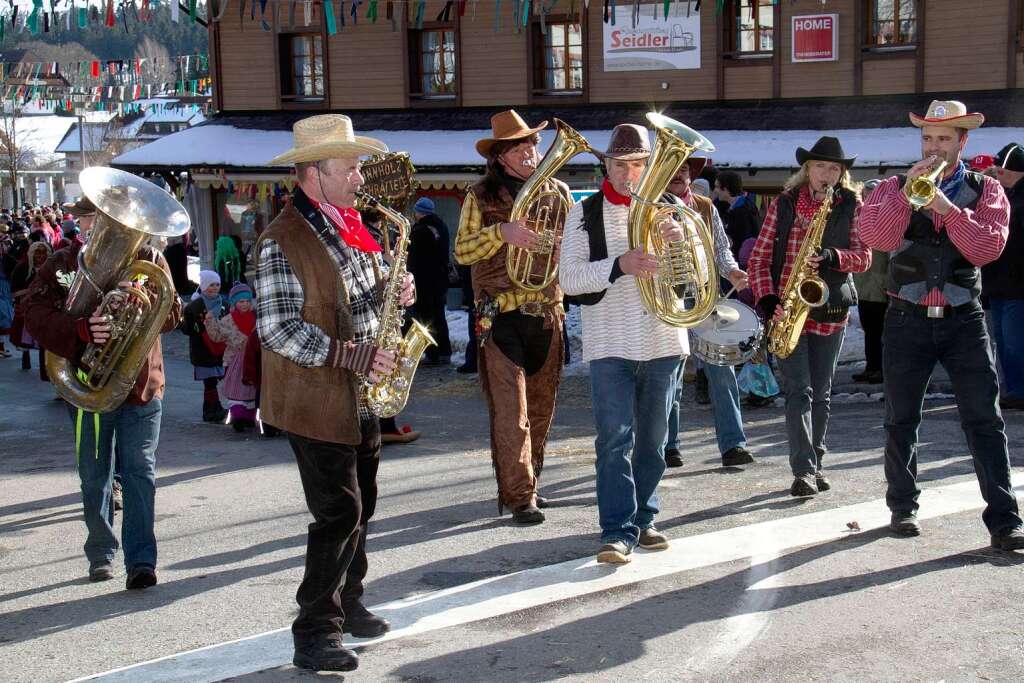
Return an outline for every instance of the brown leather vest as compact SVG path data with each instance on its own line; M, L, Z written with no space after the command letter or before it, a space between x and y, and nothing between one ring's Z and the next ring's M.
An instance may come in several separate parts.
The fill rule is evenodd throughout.
M694 203L694 209L700 213L708 229L713 232L713 223L712 210L713 204L711 199L691 192L691 198Z
M283 356L263 348L260 409L262 419L272 426L307 438L334 443L357 445L362 441L358 411L359 384L355 374L342 368L300 366ZM348 293L339 269L317 236L314 229L293 206L288 206L262 234L260 240L273 240L280 247L302 288L304 300L301 315L303 320L324 330L333 338L350 341L355 336ZM254 252L259 253L259 242Z
M507 266L508 244L503 244L499 250L489 258L474 263L471 267L471 275L475 301L480 301L484 298L494 298L497 294L517 289L508 277ZM482 215L481 226L488 226L509 221L514 196L502 185L497 198L485 193L483 179L468 189L474 196ZM542 292L548 300L554 302L562 302L562 292L557 278ZM567 186L560 181L555 181L571 207L572 201Z

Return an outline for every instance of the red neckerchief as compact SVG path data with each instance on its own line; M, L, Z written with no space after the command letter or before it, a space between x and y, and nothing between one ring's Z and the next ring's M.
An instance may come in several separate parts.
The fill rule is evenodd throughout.
M631 196L618 193L607 178L602 181L601 191L605 199L607 199L612 205L618 205L629 206L631 202Z
M248 337L252 333L255 328L256 320L256 314L253 308L248 311L243 313L235 307L231 311L231 316L233 320L240 332Z
M359 212L353 208L342 208L326 203L312 202L334 225L343 241L350 247L368 253L379 253L383 250L363 224Z

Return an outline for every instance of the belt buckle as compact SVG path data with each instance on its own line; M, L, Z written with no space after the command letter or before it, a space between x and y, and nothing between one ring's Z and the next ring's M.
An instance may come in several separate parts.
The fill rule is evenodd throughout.
M539 302L535 301L530 301L522 304L517 308L522 314L534 317L543 317L544 313L543 305Z
M945 313L944 306L927 306L927 318L945 318Z

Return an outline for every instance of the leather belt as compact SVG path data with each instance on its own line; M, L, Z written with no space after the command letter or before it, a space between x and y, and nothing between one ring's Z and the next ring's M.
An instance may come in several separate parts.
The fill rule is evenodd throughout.
M921 318L940 319L951 318L981 310L980 302L976 299L957 306L948 305L944 306L926 306L890 296L888 305L895 310L900 311Z

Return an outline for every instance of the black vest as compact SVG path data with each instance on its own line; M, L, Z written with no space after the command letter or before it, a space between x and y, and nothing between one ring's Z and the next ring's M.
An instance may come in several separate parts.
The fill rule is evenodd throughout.
M846 316L848 308L858 302L852 274L829 267L821 267L818 274L828 287L829 297L825 305L811 310L808 317L812 320L823 323L841 322ZM822 249L829 248L845 250L850 246L849 234L856 207L856 196L846 188L839 188L822 237ZM776 234L773 246L771 270L771 275L776 291L781 292L780 280L786 259L787 246L796 215L795 207L796 197L785 191L778 198L776 210Z
M913 302L918 302L935 287L940 289L950 305L961 305L977 298L981 292L980 269L968 261L950 239L945 229L936 230L930 214L917 210L912 215L901 246L890 257L886 290ZM957 196L949 198L952 203L960 208L974 209L982 195L984 182L978 174L968 171L963 185ZM906 177L900 176L901 187Z

